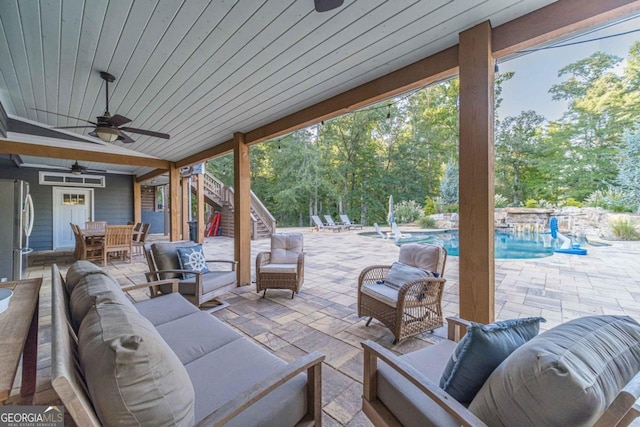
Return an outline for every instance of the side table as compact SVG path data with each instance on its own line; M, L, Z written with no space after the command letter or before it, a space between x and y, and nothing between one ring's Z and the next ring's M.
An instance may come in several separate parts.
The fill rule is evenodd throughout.
M1 288L11 289L13 293L7 310L0 314L0 406L8 399L15 379L21 357L23 361L22 370L21 396L28 396L35 393L37 369L39 294L43 278L38 278L0 283Z

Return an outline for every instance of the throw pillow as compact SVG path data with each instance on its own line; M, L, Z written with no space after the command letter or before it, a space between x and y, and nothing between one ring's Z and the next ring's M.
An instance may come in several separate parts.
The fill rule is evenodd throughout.
M619 392L640 370L640 324L630 317L601 315L578 318L555 327L534 338L516 350L493 372L468 408L488 425L539 426L593 426Z
M207 273L209 272L203 250L202 245L200 244L190 247L180 247L176 249L177 251L181 269L186 270L195 271L203 273ZM189 279L196 276L192 274L183 274L183 279Z
M403 285L411 281L427 277L431 277L431 274L419 268L398 262L394 262L387 276L384 281L386 285L395 289L399 289Z
M440 387L462 404L471 402L489 376L512 352L538 334L540 321L545 322L542 317L534 317L501 321L486 325L473 323L468 329L465 336L461 339L446 366L440 379Z

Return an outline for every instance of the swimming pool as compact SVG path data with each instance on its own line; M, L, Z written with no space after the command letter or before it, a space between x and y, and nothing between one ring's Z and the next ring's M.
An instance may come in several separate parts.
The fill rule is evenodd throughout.
M557 245L548 233L518 232L496 230L495 235L495 259L526 259L547 257L553 255ZM400 245L414 242L435 244L443 246L447 249L448 255L455 256L459 256L459 239L457 230L449 230L445 231L421 232L412 232L410 237L402 238L395 244ZM362 233L379 237L375 233L371 234L367 233Z

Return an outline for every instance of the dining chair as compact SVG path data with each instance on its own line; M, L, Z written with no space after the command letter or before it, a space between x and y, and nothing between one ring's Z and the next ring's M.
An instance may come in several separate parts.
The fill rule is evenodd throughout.
M70 223L75 239L75 243L74 258L81 260L97 261L102 259L102 245L99 243L93 243L92 239L88 239L83 235L82 231L78 225Z
M98 230L104 230L107 225L107 221L88 221L86 222L85 223L85 229Z
M132 239L133 233L133 226L129 225L121 225L119 226L106 226L105 231L105 236L102 243L102 249L103 265L104 267L107 263L109 253L121 253L123 258L126 258L128 253L129 262L131 262L133 243Z
M145 222L142 226L138 233L139 234L134 235L133 246L135 254L143 254L143 247L145 243L148 232L151 224Z

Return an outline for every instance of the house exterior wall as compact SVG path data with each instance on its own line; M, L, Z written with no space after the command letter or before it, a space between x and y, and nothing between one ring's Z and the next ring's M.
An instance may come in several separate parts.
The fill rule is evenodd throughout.
M34 225L28 245L35 251L51 250L53 246L53 186L47 185L39 185L39 170L34 168L18 168L11 160L0 158L0 178L24 180L29 183L31 193L35 209ZM120 225L125 224L133 219L133 193L131 177L127 175L121 175L105 174L106 188L94 188L94 212L95 220L103 220L112 225Z

